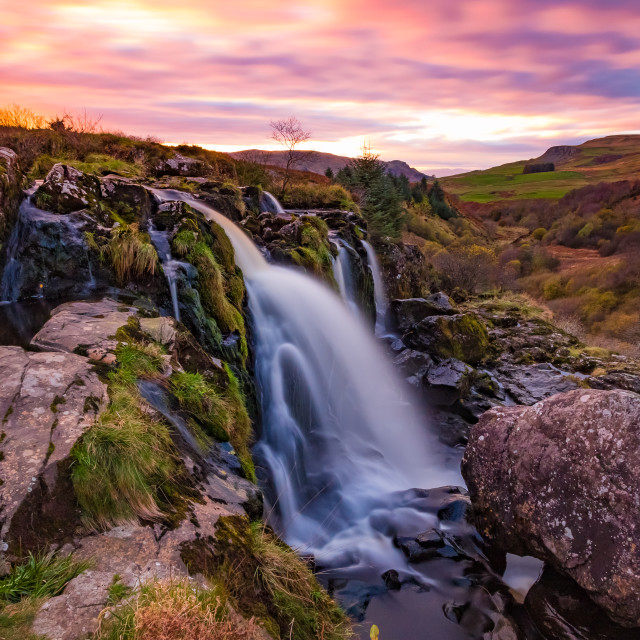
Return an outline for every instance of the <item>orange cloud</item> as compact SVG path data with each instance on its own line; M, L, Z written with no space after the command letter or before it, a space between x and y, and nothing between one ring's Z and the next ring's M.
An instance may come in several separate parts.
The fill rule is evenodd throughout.
M270 3L254 0L235 2L188 0L178 4L164 0L113 1L33 0L29 3L4 5L0 27L0 78L4 103L18 102L49 114L81 108L103 116L105 125L140 135L154 134L170 142L188 141L222 148L266 145L269 119L295 114L314 132L314 144L324 149L355 154L365 136L386 158L399 157L419 166L486 166L513 158L534 156L555 141L569 142L638 127L635 117L640 99L640 19L635 0L434 0L406 0L400 5L389 0L316 0Z

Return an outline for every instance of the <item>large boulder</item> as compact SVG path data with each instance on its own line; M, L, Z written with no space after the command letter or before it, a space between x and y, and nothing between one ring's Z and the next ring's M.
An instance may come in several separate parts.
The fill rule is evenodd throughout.
M628 626L640 626L640 493L640 395L627 391L576 390L548 398L530 407L495 408L484 414L473 428L461 469L469 489L479 530L503 550L517 554L537 556L571 577L616 620Z
M73 526L69 514L74 508L66 503L64 493L69 493L58 485L63 482L58 466L67 458L74 443L94 421L97 414L107 401L106 386L101 382L86 358L71 353L40 353L28 352L18 347L0 347L0 414L2 421L0 506L0 534L3 551L16 552L22 546L29 549L31 540L41 534L55 539L60 527ZM39 522L34 530L33 521ZM56 504L58 497L63 504Z
M34 194L34 202L39 208L61 214L66 214L76 211L93 208L101 197L100 182L95 176L89 175L69 165L58 163L51 168L43 183Z
M474 365L483 361L489 354L489 337L485 326L475 314L470 313L447 316L430 316L425 318L411 328L403 337L404 343L412 349L420 350L442 359L454 358Z
M179 153L175 153L172 157L161 161L156 168L156 172L158 176L168 175L169 176L204 176L211 172L211 167L203 161L185 156Z
M430 316L447 315L453 315L457 313L450 298L440 291L425 298L396 299L390 302L388 313L389 324L403 332L404 332L425 318Z

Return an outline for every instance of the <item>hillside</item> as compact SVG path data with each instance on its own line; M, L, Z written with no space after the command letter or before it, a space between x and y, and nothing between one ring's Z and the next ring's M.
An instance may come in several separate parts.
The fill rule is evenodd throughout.
M301 159L300 163L296 165L296 169L322 174L329 168L335 173L346 166L352 158L323 152L314 152L310 156L307 151L295 152ZM287 152L283 151L272 152L253 149L229 153L232 158L243 160L248 159L263 164L284 167L286 161L285 157ZM389 173L395 176L405 175L412 182L419 181L426 175L409 166L405 161L397 160L384 162Z
M447 191L459 196L462 200L468 202L487 203L505 200L536 199L559 199L570 191L587 185L638 178L640 174L640 135L615 135L588 141L578 146L556 146L549 149L539 158L519 161L480 171L475 171L441 179ZM556 170L539 173L522 173L526 164L554 163Z

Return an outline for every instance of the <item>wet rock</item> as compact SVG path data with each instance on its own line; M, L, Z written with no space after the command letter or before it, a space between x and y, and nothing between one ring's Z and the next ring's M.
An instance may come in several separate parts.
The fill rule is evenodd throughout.
M485 326L475 314L468 313L449 316L433 316L427 317L411 328L402 338L406 345L414 349L425 351L431 355L442 359L453 358L472 364L477 364L486 358L489 354L489 337Z
M14 222L16 217L20 200L22 196L22 174L20 169L17 155L13 150L4 147L0 147L0 238L4 238L7 234L8 230Z
M427 373L434 365L433 359L427 354L410 349L406 349L394 357L393 362L400 370L403 376L414 386L420 386L424 377Z
M80 353L95 361L115 362L114 352L117 345L116 333L119 328L127 324L128 319L137 314L137 310L110 299L106 298L97 302L76 302L66 303L53 310L51 317L34 337L32 341L33 345L42 349L74 353ZM145 319L145 322L152 322L155 331L162 332L161 323L156 319ZM172 338L167 332L167 339Z
M564 372L549 363L542 363L533 365L506 365L498 367L497 374L504 388L515 401L520 404L530 405L555 394L574 390L579 387L579 379Z
M425 389L430 400L439 405L450 405L467 393L468 381L474 369L462 361L451 358L444 361L430 368L422 381L426 383Z
M400 590L402 585L397 571L392 569L385 572L381 576L388 590Z
M27 548L27 538L31 535L34 521L38 521L38 528L45 529L45 518L39 514L48 495L53 493L58 479L58 464L67 457L74 443L94 421L96 416L107 401L106 387L98 378L87 359L74 354L64 353L41 353L27 352L18 347L0 347L0 409L3 437L0 447L2 451L0 496L2 527L0 531L3 542L8 544L10 552L14 547Z
M69 165L58 163L51 168L43 183L34 194L34 203L41 209L50 211L60 214L66 214L84 209L90 209L95 206L101 195L99 179L94 176L88 175Z
M570 576L602 607L616 620L627 626L640 626L640 551L636 542L640 526L638 488L640 477L640 395L625 391L578 390L555 395L532 406L494 409L486 413L473 428L462 466L463 475L467 481L479 530L499 548L520 555L534 555Z
M638 629L626 629L612 622L603 610L593 604L583 590L571 579L546 566L537 582L531 587L526 596L524 604L527 613L539 631L549 638L567 638L567 640L636 640L640 635Z
M128 180L111 176L107 176L100 181L100 193L105 203L116 215L127 223L131 223L136 221L145 223L152 211L152 200L147 189Z
M455 309L450 298L441 292L422 298L397 299L390 302L388 313L388 318L392 326L403 332L409 330L413 325L430 316L445 315L452 315L456 313Z

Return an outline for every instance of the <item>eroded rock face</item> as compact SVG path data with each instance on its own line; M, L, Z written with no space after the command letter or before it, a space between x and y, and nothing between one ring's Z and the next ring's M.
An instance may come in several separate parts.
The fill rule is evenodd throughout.
M5 551L19 545L23 536L32 534L29 513L40 508L44 495L53 493L58 479L58 463L66 459L74 443L91 424L107 401L106 387L98 378L87 359L74 354L27 352L18 347L0 347L0 409L3 437L0 447L3 455L0 470L1 536ZM46 527L41 519L39 526Z
M94 176L88 175L69 165L59 163L54 165L37 191L34 197L34 201L39 208L61 214L65 214L93 207L100 196L100 181Z
M473 428L461 468L470 491L479 530L506 551L539 557L570 576L616 620L628 626L640 626L640 550L637 544L640 522L640 395L625 391L578 390L553 396L530 407L496 408L484 414Z

